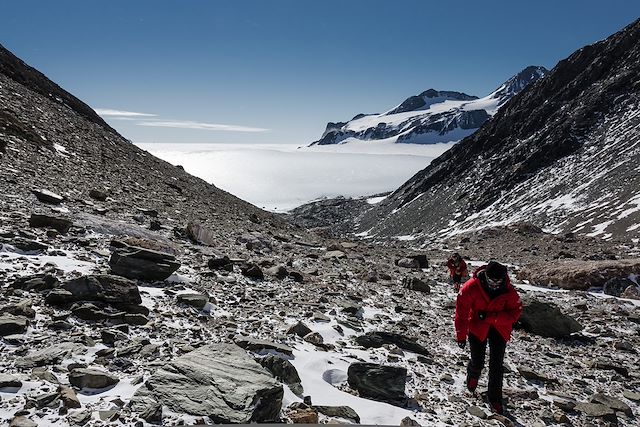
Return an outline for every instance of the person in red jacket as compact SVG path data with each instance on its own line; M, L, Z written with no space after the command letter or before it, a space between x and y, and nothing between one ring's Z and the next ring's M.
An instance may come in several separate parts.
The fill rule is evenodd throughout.
M457 253L453 253L447 262L447 266L449 270L450 279L450 283L453 283L455 291L459 292L462 281L467 279L469 275L467 265L460 255L456 252Z
M488 398L492 411L503 415L502 391L503 375L503 362L507 343L510 339L513 325L519 318L522 311L522 303L508 276L506 267L494 260L474 271L472 278L464 284L457 297L455 319L456 338L460 348L464 348L468 337L471 357L467 369L467 387L472 393L476 389L484 364L487 341L490 349L489 364Z

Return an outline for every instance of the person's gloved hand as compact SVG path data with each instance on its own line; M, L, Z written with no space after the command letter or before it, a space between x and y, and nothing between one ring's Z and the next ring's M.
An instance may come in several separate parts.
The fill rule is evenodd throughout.
M457 342L458 346L462 349L464 349L466 345L466 340L462 340Z
M485 311L479 311L478 314L478 318L481 320L485 320L487 316L487 312Z

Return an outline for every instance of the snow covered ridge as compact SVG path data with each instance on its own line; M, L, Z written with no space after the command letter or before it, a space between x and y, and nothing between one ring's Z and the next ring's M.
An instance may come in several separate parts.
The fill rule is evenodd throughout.
M404 143L429 144L457 141L473 133L504 104L528 85L545 76L549 72L542 66L529 66L508 80L490 94L482 98L452 91L440 91L430 89L408 98L399 105L382 114L359 114L348 122L328 123L322 138L310 145L318 145L341 144L358 140L363 141L387 139L391 142Z

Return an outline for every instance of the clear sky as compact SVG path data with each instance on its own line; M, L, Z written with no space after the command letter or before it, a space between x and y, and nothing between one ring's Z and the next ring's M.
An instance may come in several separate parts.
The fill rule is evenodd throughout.
M468 1L388 0L297 0L155 1L21 0L1 3L0 43L95 109L116 110L148 115L107 115L108 122L133 142L205 142L288 143L305 144L319 138L327 122L347 120L359 113L382 112L429 88L460 91L483 97L514 73L529 65L553 66L576 49L614 33L640 16L640 0Z

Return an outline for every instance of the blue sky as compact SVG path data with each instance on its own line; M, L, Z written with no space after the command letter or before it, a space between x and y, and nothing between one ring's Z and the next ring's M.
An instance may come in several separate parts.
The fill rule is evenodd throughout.
M609 36L640 16L640 2L616 0L517 1L338 0L128 1L39 1L3 2L0 43L94 108L141 113L149 116L108 116L109 123L134 142L161 142L308 143L319 138L327 122L345 120L359 113L381 112L426 89L456 90L483 97L526 65L542 65L549 68L578 48Z

